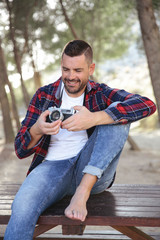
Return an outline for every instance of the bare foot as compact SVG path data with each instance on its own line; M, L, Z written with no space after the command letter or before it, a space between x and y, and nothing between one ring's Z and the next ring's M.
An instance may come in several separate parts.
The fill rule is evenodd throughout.
M69 205L65 210L65 216L71 219L79 220L84 221L85 221L86 215L87 217L87 212L86 203L89 197L90 193L86 189L79 187L78 187L74 195L73 196Z

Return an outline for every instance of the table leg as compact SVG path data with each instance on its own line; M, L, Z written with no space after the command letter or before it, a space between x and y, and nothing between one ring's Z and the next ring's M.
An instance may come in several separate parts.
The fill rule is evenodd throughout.
M57 226L58 225L47 225L43 224L45 225L37 225L34 232L34 238L40 235L53 228Z
M151 237L139 229L133 226L110 226L120 232L129 237L133 240L153 240L155 239Z

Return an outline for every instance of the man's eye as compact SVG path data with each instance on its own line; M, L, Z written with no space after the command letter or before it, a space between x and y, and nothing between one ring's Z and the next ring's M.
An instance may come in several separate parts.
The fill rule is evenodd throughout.
M82 70L81 69L77 69L76 72L81 72Z
M68 71L68 69L63 68L63 71Z

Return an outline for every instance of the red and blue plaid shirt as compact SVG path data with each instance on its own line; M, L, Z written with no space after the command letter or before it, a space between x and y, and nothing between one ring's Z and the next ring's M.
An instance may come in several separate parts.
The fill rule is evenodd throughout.
M109 87L105 84L100 84L89 80L87 85L85 97L84 102L84 106L92 112L100 111L104 111L112 117L115 122L120 123L130 123L139 120L152 114L156 111L156 107L154 103L149 99L141 96L137 94L132 94L127 92L123 90L114 89ZM15 142L15 147L16 153L19 158L24 158L29 156L34 153L33 161L30 167L29 172L32 170L43 161L46 155L48 148L50 140L50 135L44 135L41 139L37 144L37 145L30 149L26 149L28 145L31 140L29 130L36 121L42 112L53 106L59 107L61 104L61 86L62 82L61 77L59 80L53 83L46 86L40 88L35 94L32 99L28 108L26 116L22 123L21 128L16 137ZM119 102L114 106L115 102Z

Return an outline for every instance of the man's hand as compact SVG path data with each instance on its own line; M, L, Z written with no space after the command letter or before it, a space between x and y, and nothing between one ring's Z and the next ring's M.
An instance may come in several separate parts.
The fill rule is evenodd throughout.
M93 118L93 113L89 111L86 107L82 106L75 106L74 109L78 111L77 113L67 119L63 122L62 123L62 127L63 129L67 129L69 131L76 131L85 130L93 126L94 123Z
M30 130L31 140L28 146L28 149L33 147L40 139L44 134L49 135L56 135L59 131L62 122L60 121L62 120L58 120L54 122L50 123L46 122L46 119L50 112L47 110L41 114L36 122L31 128Z
M46 119L50 112L47 110L41 114L37 121L33 126L34 132L37 135L41 135L41 136L45 134L50 135L56 135L59 131L61 123L61 120L58 120L51 123L46 122Z
M103 111L94 112L90 112L86 107L82 106L75 106L74 109L78 111L77 113L67 119L63 122L62 123L62 127L63 129L67 129L69 131L78 131L85 130L97 125L107 124L111 124L115 122L114 121L108 114Z

